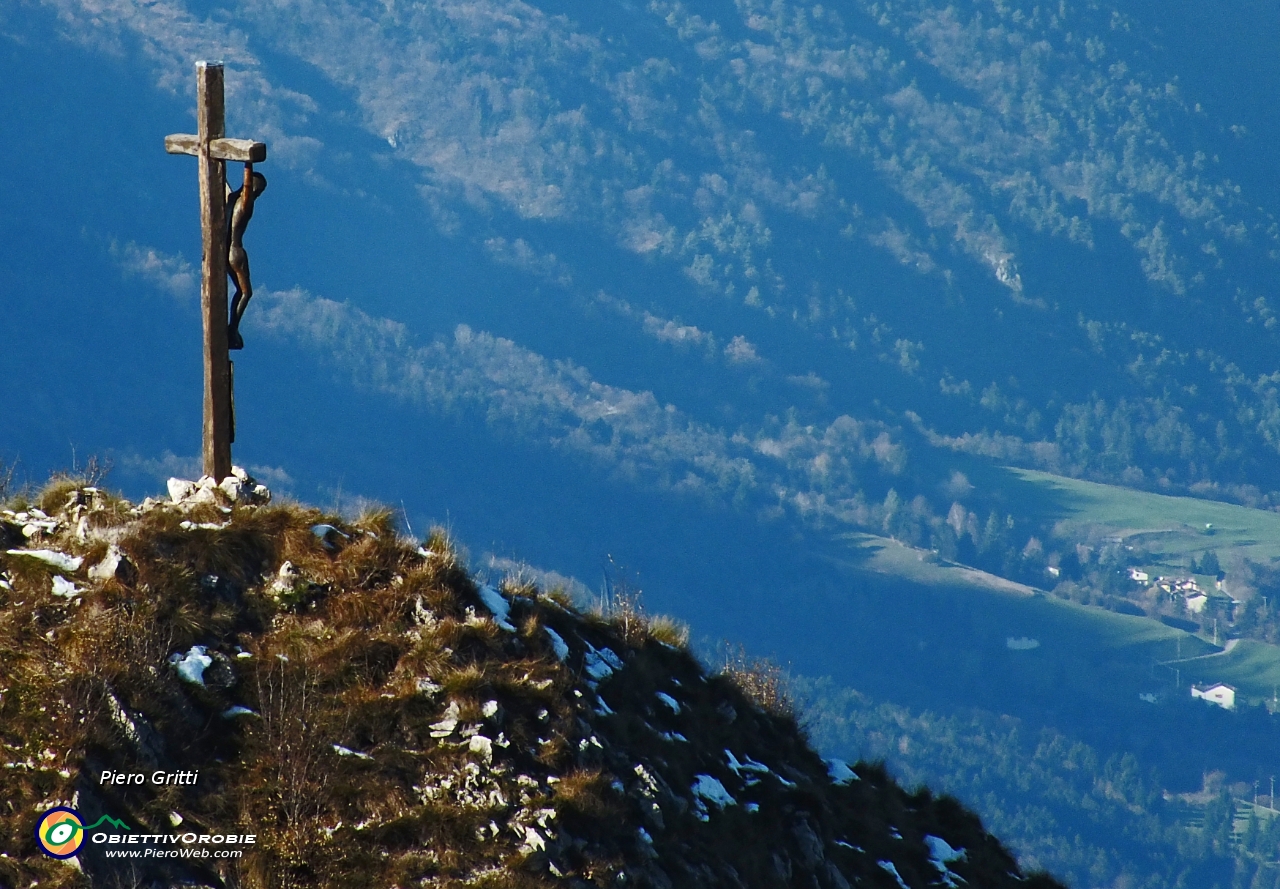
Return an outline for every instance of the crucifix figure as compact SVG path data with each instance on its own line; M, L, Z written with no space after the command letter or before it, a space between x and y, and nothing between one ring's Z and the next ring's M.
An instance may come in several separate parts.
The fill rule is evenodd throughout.
M167 135L164 146L169 153L197 156L203 250L201 298L204 349L203 472L220 482L231 474L231 444L234 439L232 368L229 355L229 338L252 292L248 285L248 265L239 240L252 213L252 201L261 191L251 165L266 160L266 144L249 140L224 138L225 120L223 64L219 62L197 62L197 134ZM244 189L235 203L241 207L239 228L236 232L236 212L227 220L226 166L227 161L245 163L249 200L243 200ZM239 264L243 271L243 283L237 274L237 314L229 321L226 278ZM232 241L239 247L239 256L229 257Z
M244 343L239 331L239 324L252 294L248 257L243 245L243 235L252 217L255 199L265 190L267 182L263 174L253 172L252 163L247 161L244 172L244 185L227 196L227 218L228 272L235 286L235 291L231 303L231 314L228 332L228 348L232 350L243 349Z

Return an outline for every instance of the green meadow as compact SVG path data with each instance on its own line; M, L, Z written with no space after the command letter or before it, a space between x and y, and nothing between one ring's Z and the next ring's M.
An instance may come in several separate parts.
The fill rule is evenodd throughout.
M1280 681L1280 647L1250 640L1238 640L1227 653L1204 637L1171 627L1155 619L1124 614L1058 599L1051 594L979 571L934 560L930 554L890 539L854 533L841 539L847 557L842 566L870 588L881 590L888 613L874 623L878 631L902 646L940 657L934 667L951 673L950 679L963 675L969 689L996 683L1019 695L1051 694L1138 704L1138 693L1187 694L1189 683L1228 682L1249 703L1269 702ZM1009 647L1016 646L1034 639L1035 647Z
M1235 553L1265 564L1280 559L1280 514L1221 502L1158 494L1062 477L1032 470L1010 469L1021 484L1006 486L1022 503L1028 513L1056 519L1063 534L1094 528L1125 538L1132 544L1142 543L1152 555L1153 563L1180 567L1188 556L1197 556L1210 548L1216 550L1225 566L1227 554Z

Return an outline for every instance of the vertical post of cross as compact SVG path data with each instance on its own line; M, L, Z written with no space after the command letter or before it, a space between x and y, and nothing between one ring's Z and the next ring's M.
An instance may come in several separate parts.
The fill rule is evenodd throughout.
M197 101L199 188L203 247L201 305L203 328L203 368L204 378L202 459L204 473L219 482L231 474L232 406L231 373L227 334L228 325L225 161L212 156L210 142L225 137L224 70L221 62L197 62Z
M233 371L229 357L227 280L228 270L226 162L254 164L266 161L266 144L254 140L225 138L224 72L222 62L201 61L197 63L197 134L175 134L165 137L166 152L197 157L203 255L202 264L201 308L203 325L203 472L219 482L231 475L231 445L234 440Z

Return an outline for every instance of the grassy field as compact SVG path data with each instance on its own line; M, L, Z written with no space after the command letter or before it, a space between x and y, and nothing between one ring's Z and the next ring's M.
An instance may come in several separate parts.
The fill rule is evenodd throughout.
M1237 505L1191 498L1162 495L1057 476L1037 471L1014 469L1008 471L1022 483L1009 487L1026 512L1057 520L1065 534L1093 527L1127 539L1130 544L1143 544L1151 554L1152 564L1181 568L1190 556L1197 556L1210 549L1216 550L1224 565L1232 552L1265 564L1280 559L1280 513L1251 509Z
M1273 696L1280 687L1280 647L1246 639L1238 642L1230 652L1180 663L1182 674L1187 680L1202 683L1221 681L1234 686L1252 703L1272 700Z
M852 558L846 565L854 572L900 583L902 594L896 602L896 619L907 637L918 618L910 614L916 607L937 611L936 598L968 599L969 608L951 612L952 645L975 646L985 653L982 672L1008 670L1018 673L1018 684L1047 691L1053 688L1136 699L1138 691L1175 693L1175 668L1180 671L1182 695L1190 683L1226 682L1236 687L1242 700L1254 704L1269 701L1280 682L1280 647L1242 639L1226 654L1200 636L1171 627L1154 619L1123 614L1061 600L1041 591L976 570L935 561L925 552L888 539L865 534L850 534L842 540ZM1006 648L1009 639L1029 638L1041 643L1033 650L1019 651ZM895 633L886 625L882 632Z

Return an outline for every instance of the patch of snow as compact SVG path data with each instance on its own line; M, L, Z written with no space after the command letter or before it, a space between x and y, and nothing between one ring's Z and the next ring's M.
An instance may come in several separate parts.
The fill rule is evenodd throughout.
M184 520L179 525L180 528L187 531L200 530L220 530L226 527L228 523L204 522L206 523L194 523L188 520Z
M695 796L720 808L726 807L737 803L736 799L730 794L719 780L712 776L704 774L697 774L691 790Z
M924 840L929 849L935 865L940 871L946 871L945 865L950 862L965 860L967 856L963 848L958 849L953 847L945 840L939 837L931 835L925 835Z
M354 750L338 744L333 744L332 746L335 752L340 756L352 756L366 760L371 760L374 758L369 754Z
M488 585L480 585L478 592L483 602L493 615L495 623L501 628L510 632L514 632L516 628L509 622L509 615L510 607L508 602L499 592Z
M893 877L897 882L901 889L910 889L904 881L897 870L895 865L890 861L882 860L877 862L879 866Z
M221 715L224 718L233 718L242 715L259 715L250 709L240 705L236 705L224 711Z
M942 877L942 882L953 889L957 889L965 881L963 876L956 874L947 866L948 862L965 860L964 849L955 849L944 839L925 834L924 839L925 846L929 846L929 861Z
M499 709L498 701L494 700L489 700L482 707L481 711L483 718L491 718L496 715Z
M662 692L657 692L656 696L676 714L679 714L681 709L679 704L674 698L667 694Z
M172 826L176 827L181 825L185 819L176 811L169 812L169 820Z
M746 811L754 813L759 811L759 804L755 802L748 802L744 804L744 808Z
M642 841L649 845L653 845L653 838L644 827L638 827L638 835Z
M336 538L341 538L344 540L350 540L350 536L333 525L325 523L322 523L311 526L310 530L318 538L326 549L333 550L337 548Z
M72 582L67 580L60 575L54 575L52 582L52 591L53 595L70 599L80 595L82 591Z
M771 774L771 770L765 765L755 761L750 756L744 756L745 762L739 762L731 750L726 748L724 752L726 756L728 767L740 777L743 771L761 774ZM758 783L758 779L750 779L746 782L750 785Z
M597 697L597 705L595 709L596 714L602 716L613 715L615 711L612 709L602 697Z
M75 557L56 551L45 549L32 550L18 549L10 549L6 551L8 555L25 556L44 562L60 570L72 572L79 570L83 562L82 557Z
M175 667L180 677L186 681L195 684L204 685L203 672L213 664L213 658L208 655L206 646L196 645L191 648L185 656L176 652L169 657L169 663Z
M565 641L556 631L549 627L543 627L550 640L555 654L560 661L565 661L569 654L569 648Z
M840 785L843 784L848 784L859 779L858 775L851 769L845 761L837 758L828 758L826 762L828 769L828 773L833 783Z
M678 732L665 732L659 734L663 739L669 741L678 741L687 743L688 739L682 734Z

